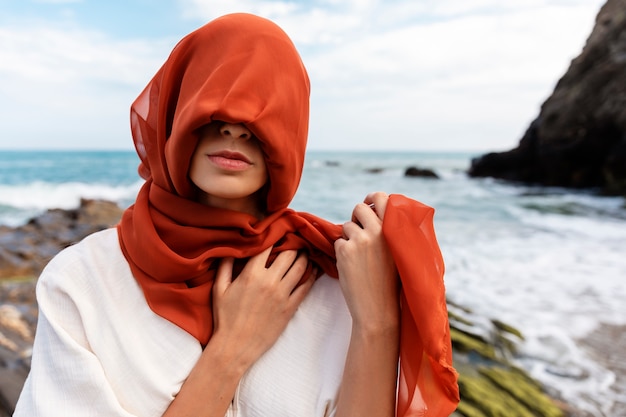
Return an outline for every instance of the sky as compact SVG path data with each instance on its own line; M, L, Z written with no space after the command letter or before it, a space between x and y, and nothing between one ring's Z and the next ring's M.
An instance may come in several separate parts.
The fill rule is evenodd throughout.
M514 148L571 62L581 52L604 0L149 0L0 0L0 149L133 149L129 126L129 107L183 36L215 18L229 12L249 12L269 18L282 27L295 42L309 73L312 87L309 150L501 151Z

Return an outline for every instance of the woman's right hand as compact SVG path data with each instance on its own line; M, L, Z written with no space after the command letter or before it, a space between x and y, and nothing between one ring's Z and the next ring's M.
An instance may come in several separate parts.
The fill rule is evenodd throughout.
M266 266L272 247L249 259L238 278L234 280L232 274L234 261L231 257L223 259L219 267L213 288L213 309L214 331L212 336L199 359L163 417L180 416L212 417L225 415L242 376L255 361L274 344L313 285L315 278L315 270L300 285L301 278L307 269L308 257L293 250L281 252L269 267Z
M271 252L271 247L250 258L236 280L232 275L234 258L224 258L219 267L213 289L214 342L224 343L235 354L237 362L246 369L274 344L315 282L315 270L299 285L308 263L308 255L292 250L284 251L277 255L272 264L266 268L266 264Z

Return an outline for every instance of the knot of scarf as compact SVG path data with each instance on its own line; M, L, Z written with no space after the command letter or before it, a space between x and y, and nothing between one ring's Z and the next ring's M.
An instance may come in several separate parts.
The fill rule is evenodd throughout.
M310 261L331 276L337 277L333 243L341 234L340 227L307 213L299 213L287 208L277 211L260 221L248 214L208 206L173 195L148 180L139 192L136 202L124 212L122 220L118 226L121 247L130 264L132 272L142 288L150 306L154 311L172 321L193 335L203 344L207 343L212 332L212 315L210 295L214 277L220 260L226 257L245 260L272 246L272 258L281 251L293 249L307 252Z

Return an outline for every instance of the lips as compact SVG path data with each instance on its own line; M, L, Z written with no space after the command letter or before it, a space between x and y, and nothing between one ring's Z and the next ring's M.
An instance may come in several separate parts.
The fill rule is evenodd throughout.
M248 164L252 164L252 162L244 155L238 152L236 152L224 150L225 151L222 151L210 154L209 157L219 157L227 159L240 161L244 162Z
M253 165L251 161L244 155L238 152L227 151L221 151L207 155L208 159L212 163L217 167L225 171L242 171L247 169Z

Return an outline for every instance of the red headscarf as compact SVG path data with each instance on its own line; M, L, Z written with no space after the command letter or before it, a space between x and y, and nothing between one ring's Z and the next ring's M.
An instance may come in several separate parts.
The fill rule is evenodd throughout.
M225 256L246 259L273 245L275 253L289 249L305 249L310 259L331 276L337 277L333 244L341 233L341 227L307 213L296 212L288 208L298 186L303 167L308 130L309 104L309 78L294 45L280 28L268 20L248 14L233 14L216 19L182 39L131 108L131 125L134 142L141 161L139 173L146 180L134 205L126 210L118 227L122 250L153 311L176 324L206 344L212 333L211 288L219 260ZM391 195L382 227L397 264L403 285L401 344L401 371L398 407L398 416L448 416L458 403L456 373L452 367L449 330L443 283L443 263L432 226L433 209L399 195ZM269 175L267 217L260 221L250 215L207 206L195 201L196 191L188 176L190 161L198 140L197 130L214 120L245 124L260 141Z

